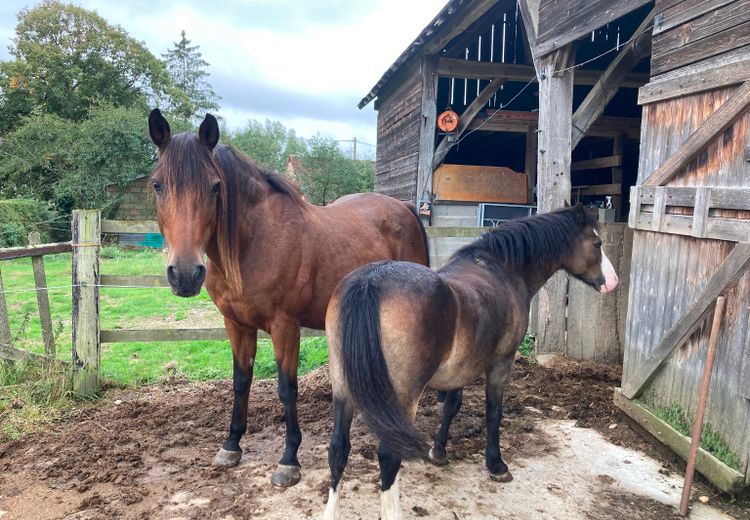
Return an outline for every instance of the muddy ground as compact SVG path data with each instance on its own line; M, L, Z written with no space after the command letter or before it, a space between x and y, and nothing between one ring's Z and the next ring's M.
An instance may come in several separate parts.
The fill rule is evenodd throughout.
M0 447L0 519L209 518L319 518L327 496L327 443L331 430L331 396L326 370L320 370L301 379L298 411L304 439L300 452L304 478L294 489L282 490L270 486L270 476L282 451L284 424L273 381L258 382L252 389L248 433L243 440L244 458L239 467L224 471L213 468L210 461L226 435L231 407L231 383L226 381L192 384L175 381L159 386L127 391L111 391L101 402L57 423L49 430ZM619 368L567 360L548 369L523 359L518 362L506 393L501 444L505 459L517 477L503 493L503 484L491 482L482 468L485 442L483 385L478 384L465 390L463 409L454 422L449 450L450 466L442 469L423 463L407 463L402 473L403 508L406 518L537 518L654 519L677 518L672 507L619 486L616 470L591 478L592 497L585 496L562 477L523 477L536 460L565 476L554 460L565 447L566 425L594 430L615 446L638 450L655 458L665 484L673 487L683 468L669 453L644 439L612 404L612 388L619 385ZM356 418L352 433L353 448L344 481L342 504L352 518L377 518L377 465L374 440ZM428 392L420 406L418 427L428 438L436 430L439 418L433 392ZM531 483L572 506L571 513L555 514L556 507L525 494ZM737 518L750 519L739 503L725 500L703 485L697 491Z

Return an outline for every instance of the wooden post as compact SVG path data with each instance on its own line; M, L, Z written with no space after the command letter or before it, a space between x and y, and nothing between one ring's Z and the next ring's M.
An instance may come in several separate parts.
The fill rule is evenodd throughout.
M613 166L611 174L611 183L620 185L620 194L612 197L613 206L615 210L615 221L620 222L622 217L622 194L623 170L622 166ZM625 134L618 134L613 141L613 156L619 156L624 157L625 151L624 152L626 138Z
M438 55L427 55L422 57L421 64L422 95L421 104L421 121L417 177L416 198L415 202L418 206L424 191L431 193L432 189L431 181L433 169L433 160L435 149L436 123L437 117L437 96L438 76L437 71Z
M534 204L534 198L537 179L537 151L538 147L537 130L536 126L531 125L528 130L526 136L525 165L525 172L527 176L527 200L528 204Z
M11 335L8 314L3 283L2 280L2 274L0 270L0 351L9 348L11 345Z
M72 332L73 392L83 395L92 395L98 391L100 354L99 295L99 285L100 281L99 266L100 226L100 212L95 210L75 210L73 214L72 227L72 245L73 249L72 270L72 281L73 303L72 314L73 328Z
M53 359L55 358L56 351L55 347L50 306L49 302L43 256L33 256L32 263L41 327L42 337L45 349L45 355ZM31 232L28 237L29 245L41 245L40 235L38 232Z
M571 143L573 84L574 70L565 70L574 60L574 49L569 45L535 61L539 86L537 205L539 212L547 212L563 207L571 198ZM561 272L554 275L539 292L538 303L537 345L539 352L566 352L566 321L565 314L567 295L567 276Z

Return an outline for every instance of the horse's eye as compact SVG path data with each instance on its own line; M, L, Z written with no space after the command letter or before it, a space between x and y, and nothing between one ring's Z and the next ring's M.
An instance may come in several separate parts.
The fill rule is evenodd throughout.
M154 191L158 194L161 194L163 190L162 184L157 181L153 181L152 183L152 187Z
M217 196L220 192L220 182L216 182L211 188L211 191L212 195Z
M600 241L594 242L594 247L598 249L602 247L602 242Z

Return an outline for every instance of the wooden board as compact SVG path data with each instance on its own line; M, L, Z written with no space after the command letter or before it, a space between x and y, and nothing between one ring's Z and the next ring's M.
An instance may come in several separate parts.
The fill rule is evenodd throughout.
M465 165L443 164L434 172L433 191L436 200L447 201L489 202L527 204L526 175L504 167L472 166Z
M63 242L61 243L55 243L8 248L0 249L0 260L6 260L39 256L43 256L53 254L63 253L72 251L71 242Z
M139 329L117 330L101 330L101 343L110 343L180 341L178 342L205 340L227 340L228 336L225 328L221 327L213 328L173 329ZM301 328L301 337L313 337L324 336L326 332L313 329ZM259 331L258 338L271 338L268 334L263 331Z

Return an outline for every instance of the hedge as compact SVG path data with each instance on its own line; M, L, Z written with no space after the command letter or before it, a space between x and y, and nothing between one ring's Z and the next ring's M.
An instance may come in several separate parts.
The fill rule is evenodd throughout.
M67 239L69 234L69 222L63 218L57 218L58 214L50 209L48 203L27 199L10 199L4 200L0 199L0 248L27 245L29 232L36 231L40 233L42 243Z

